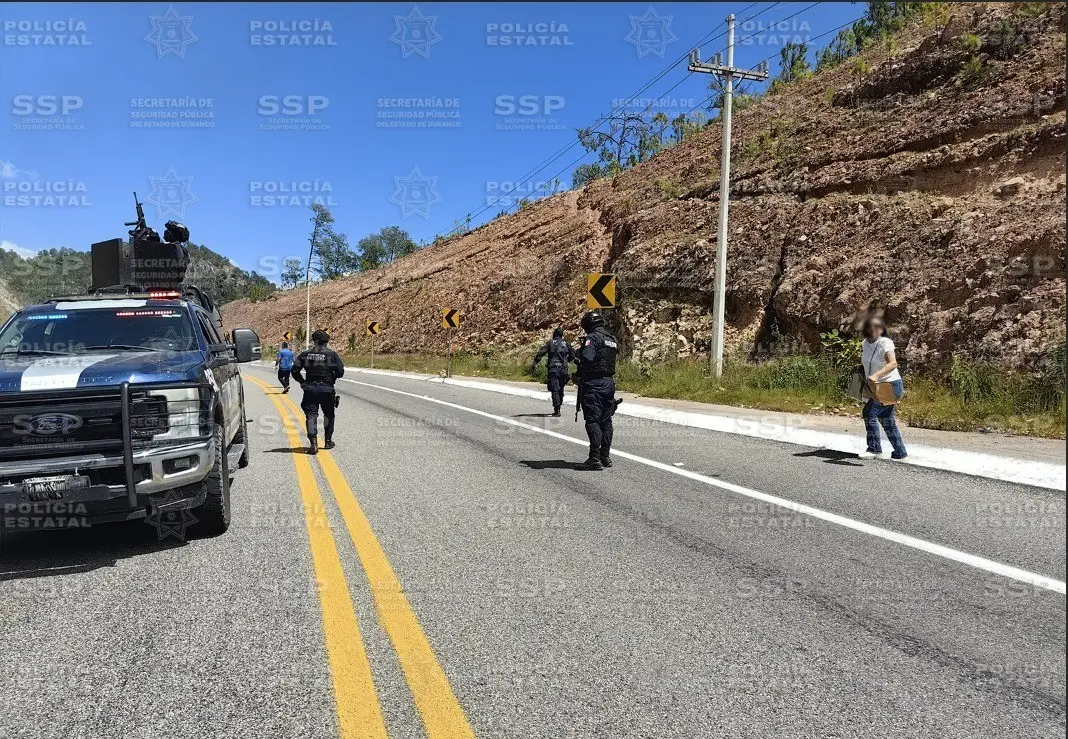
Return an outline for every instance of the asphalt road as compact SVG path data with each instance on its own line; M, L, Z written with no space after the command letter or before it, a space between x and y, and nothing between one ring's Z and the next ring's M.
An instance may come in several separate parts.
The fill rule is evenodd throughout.
M234 524L221 538L180 541L142 523L60 532L4 534L0 549L0 737L577 737L1065 737L1065 595L1065 495L1061 493L636 419L617 416L616 466L597 474L572 469L585 455L581 423L544 417L548 408L533 400L423 382L353 373L342 383L336 449L312 459L300 452L304 436L283 423L300 399L246 382L254 461L233 482ZM256 368L245 377L272 384L271 372ZM1033 582L1004 574L1006 567L1040 576Z

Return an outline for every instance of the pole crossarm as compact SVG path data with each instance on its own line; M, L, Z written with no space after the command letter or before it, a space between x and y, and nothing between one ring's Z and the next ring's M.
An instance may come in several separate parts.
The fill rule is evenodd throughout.
M687 69L691 72L697 72L715 74L723 76L730 76L737 79L756 81L766 81L769 77L769 72L762 68L768 63L763 61L757 70L729 67L718 64L692 61ZM691 53L691 60L697 54L696 50Z

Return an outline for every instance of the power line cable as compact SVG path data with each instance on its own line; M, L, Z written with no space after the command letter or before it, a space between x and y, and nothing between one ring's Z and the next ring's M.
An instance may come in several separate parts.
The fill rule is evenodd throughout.
M687 51L620 104L616 106L608 113L602 116L585 130L594 131L621 111L648 89L662 79L680 64L688 58L689 52ZM577 138L559 150L515 181L523 182L537 174L575 147L581 142ZM717 34L716 30L725 23L721 22L694 45L699 46L725 34L725 30ZM499 203L500 199L480 205L468 215L468 220L480 215ZM767 13L782 3L776 2L759 12L740 21L744 24ZM738 13L744 13L760 3L751 3ZM449 232L447 228L435 234L433 239ZM682 80L660 96L661 98L680 84ZM643 114L651 108L653 102L640 112ZM687 79L691 73L687 72L683 80ZM786 20L794 16L789 16Z
M811 38L810 41L818 39L852 25L856 21L861 20L863 17L858 18ZM582 155L568 165L554 176L554 178L565 172L570 170L588 156L591 152L584 152ZM702 101L688 111L684 115L689 115L701 108L715 97L719 93L712 93ZM655 135L657 137L661 136L672 124L670 121L663 125ZM681 79L664 93L665 95L673 90L688 78L688 76ZM774 55L761 60L758 63L772 59Z

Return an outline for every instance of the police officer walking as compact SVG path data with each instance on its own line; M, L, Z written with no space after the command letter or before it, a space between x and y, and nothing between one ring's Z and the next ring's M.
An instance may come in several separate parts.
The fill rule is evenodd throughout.
M302 409L306 415L306 429L309 440L308 453L313 455L318 453L318 437L317 422L320 408L324 416L325 449L331 449L335 446L333 439L336 403L335 381L344 375L344 366L340 357L336 352L328 347L329 336L324 330L312 333L313 348L300 353L294 360L292 374L303 390Z
M598 470L612 466L610 455L613 433L612 417L618 404L614 397L615 391L614 378L618 348L617 340L605 329L603 317L596 311L589 311L582 317L581 325L586 334L578 351L579 373L579 396L590 446L589 456L585 463L578 466L579 470Z
M553 333L553 338L541 347L532 362L531 369L532 375L543 357L547 357L547 387L551 395L553 407L553 416L558 418L561 414L560 410L563 400L564 388L570 379L570 363L577 361L574 349L564 338L563 328L556 328Z

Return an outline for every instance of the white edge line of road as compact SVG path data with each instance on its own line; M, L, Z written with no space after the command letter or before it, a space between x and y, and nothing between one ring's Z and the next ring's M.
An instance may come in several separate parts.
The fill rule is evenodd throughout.
M859 431L856 435L802 428L761 415L759 410L752 410L753 415L741 418L705 413L667 409L632 403L624 403L616 410L617 414L678 425L854 454L865 450L865 443ZM1066 466L942 447L909 444L909 458L902 463L946 471L1062 491L1066 491ZM550 393L477 380L464 380L412 373L356 368L345 368L357 373L426 381L547 401ZM573 396L568 395L563 402L574 405Z
M1025 583L1034 587L1066 594L1066 583L1045 575L1038 574L908 535L748 488L634 454L613 450L615 456L777 506L850 529L928 553L978 569ZM508 418L423 395L341 377L341 381L402 395L470 413L502 423L540 433L567 442L587 446L586 441Z

